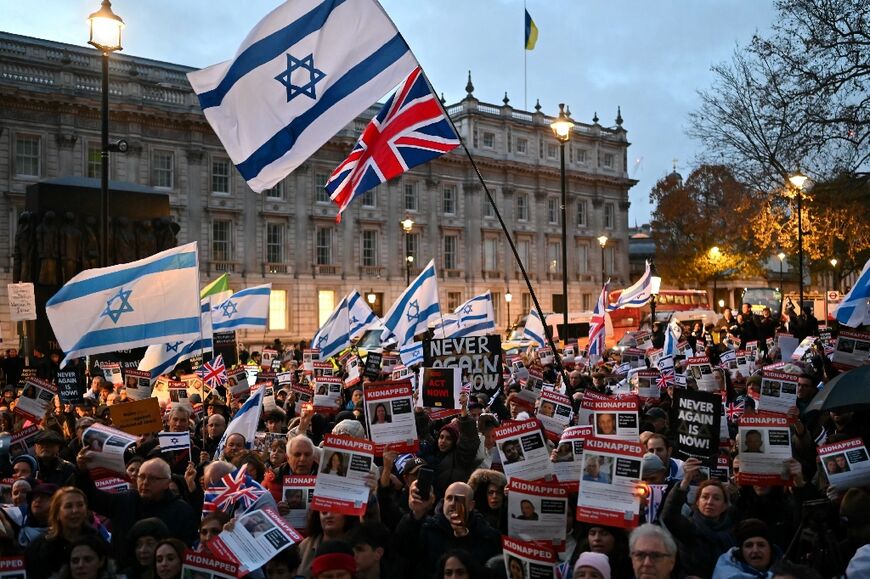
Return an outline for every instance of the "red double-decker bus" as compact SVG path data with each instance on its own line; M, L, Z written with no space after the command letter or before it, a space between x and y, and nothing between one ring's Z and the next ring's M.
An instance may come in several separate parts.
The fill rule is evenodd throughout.
M657 319L669 318L671 312L696 310L701 311L710 311L709 297L706 291L699 290L660 289L656 302ZM648 304L641 307L628 307L616 310L609 313L613 328L613 335L608 337L608 341L618 342L627 332L639 329L643 323L649 324L650 308ZM623 291L616 290L609 293L609 302L614 304Z

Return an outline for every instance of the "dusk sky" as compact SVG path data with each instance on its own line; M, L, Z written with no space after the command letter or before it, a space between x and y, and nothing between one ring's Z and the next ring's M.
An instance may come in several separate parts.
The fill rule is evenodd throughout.
M712 82L711 65L728 59L738 44L744 44L757 32L767 34L776 14L770 0L527 0L527 7L540 30L536 49L528 53L528 108L539 99L546 114L556 114L559 101L567 103L575 120L589 123L597 110L603 126L613 126L619 104L628 133L630 176L640 181L630 192L630 224L647 222L650 214L649 193L656 181L671 171L674 158L680 173L693 169L700 145L684 135L689 113L698 106L697 90L707 89ZM382 0L383 6L396 23L438 91L452 104L464 97L468 70L472 72L476 97L481 101L500 104L506 90L515 108L523 108L523 0ZM202 68L231 57L249 29L280 2L276 0L114 0L112 9L126 21L123 53ZM0 28L9 32L86 46L88 14L99 8L99 0L41 0L31 4L0 0Z

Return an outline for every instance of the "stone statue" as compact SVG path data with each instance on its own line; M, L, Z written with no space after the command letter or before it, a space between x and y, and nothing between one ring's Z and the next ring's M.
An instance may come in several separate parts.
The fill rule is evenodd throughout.
M70 212L66 212L64 216L64 222L60 229L60 251L62 280L65 284L80 271L82 233L76 224L76 219L74 213Z
M136 237L132 222L127 217L118 217L114 233L114 241L113 245L115 252L115 264L128 263L137 260L136 245Z
M180 228L170 217L162 217L154 220L154 224L157 240L157 251L162 251L176 247L177 243L176 235Z
M151 220L145 220L138 223L136 230L137 257L140 259L154 255L157 251L157 238Z
M81 245L82 269L93 269L99 266L100 249L99 242L99 234L96 217L91 215L86 218L85 225L81 237Z
M33 215L29 212L25 211L20 214L14 242L13 255L14 259L13 282L33 282L34 240L34 222Z
M50 210L45 212L42 220L36 229L36 249L39 262L39 269L37 281L40 285L54 286L59 284L58 262L60 255L59 235L54 212Z

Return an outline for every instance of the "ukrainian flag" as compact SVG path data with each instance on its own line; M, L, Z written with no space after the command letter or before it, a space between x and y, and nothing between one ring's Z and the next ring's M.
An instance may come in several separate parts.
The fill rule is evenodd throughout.
M527 10L525 10L525 50L533 50L538 38L538 29Z

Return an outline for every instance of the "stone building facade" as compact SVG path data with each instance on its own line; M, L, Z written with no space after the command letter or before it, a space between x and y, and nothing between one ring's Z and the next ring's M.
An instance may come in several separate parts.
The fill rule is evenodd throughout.
M509 323L505 294L512 293L511 318L528 313L531 301L507 242L473 168L461 148L381 186L355 201L337 224L335 207L321 187L335 166L343 159L377 108L372 107L323 146L321 150L275 188L260 195L247 188L205 120L185 76L192 68L118 53L110 60L110 140L127 139L130 150L110 156L110 180L141 184L169 194L171 214L180 226L179 243L199 240L202 284L228 271L233 289L270 282L273 288L269 331L245 337L250 342L309 338L345 293L353 289L375 296L375 310L383 313L405 287L407 255L414 256L411 277L433 258L438 271L442 309L449 309L485 290L493 291L498 325ZM16 329L9 321L5 285L12 281L12 244L28 184L60 176L92 177L97 187L100 168L100 59L93 49L0 32L0 328L5 343L16 343ZM511 233L545 310L562 311L559 146L539 105L532 112L513 109L506 95L502 105L479 102L469 76L466 98L446 106L469 149ZM616 285L628 283L628 191L635 183L627 175L627 134L619 114L613 127L578 122L566 147L569 305L572 312L592 309L603 269ZM409 217L416 223L408 236L399 222ZM610 238L602 254L596 237L603 234Z

